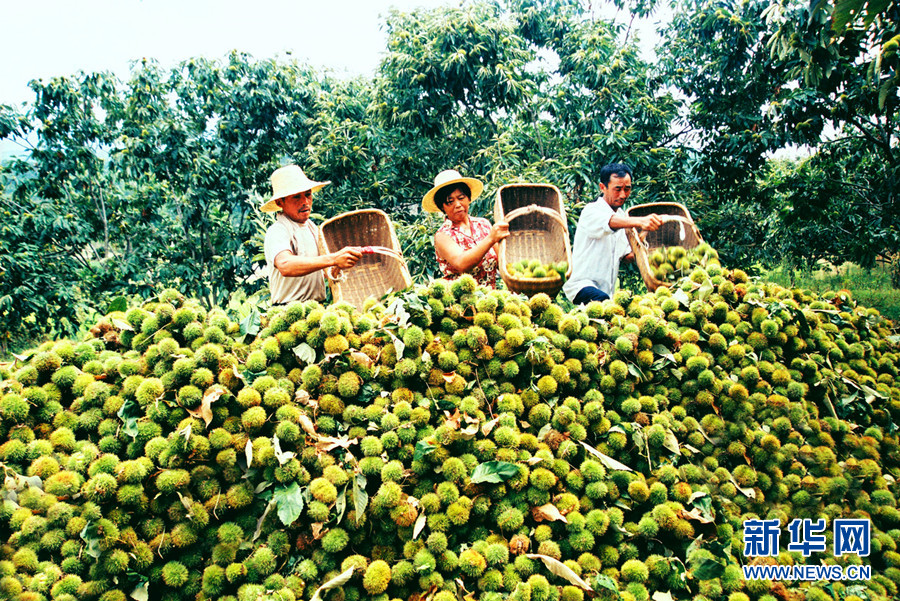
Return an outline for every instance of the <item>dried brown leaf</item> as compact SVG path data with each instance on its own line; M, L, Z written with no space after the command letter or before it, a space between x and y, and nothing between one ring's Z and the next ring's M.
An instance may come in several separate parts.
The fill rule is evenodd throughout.
M366 354L360 351L351 351L350 356L351 360L356 362L367 367L372 367L374 364L373 360Z
M319 437L315 429L315 427L311 419L305 413L301 413L299 419L299 424L304 431L311 437L315 439Z
M314 540L320 540L329 529L324 529L324 523L319 522L311 524L311 529L313 536Z
M208 428L213 419L213 413L210 405L220 398L225 392L224 388L217 386L213 386L204 395L199 409L191 410L187 410L191 416L199 419L203 419L207 428Z
M680 510L676 512L679 518L685 519L694 520L704 524L713 522L713 520L705 517L702 513L699 508L695 508L690 511Z
M315 446L318 451L323 452L329 452L337 448L349 449L349 446L356 443L358 439L349 439L345 437L338 438L328 436L324 437L320 437Z
M569 523L565 517L553 503L548 503L538 507L532 507L531 512L533 517L536 522L547 521L561 521L565 523Z
M457 408L452 415L447 412L444 413L448 416L445 425L449 428L454 430L459 429L461 424L462 416Z

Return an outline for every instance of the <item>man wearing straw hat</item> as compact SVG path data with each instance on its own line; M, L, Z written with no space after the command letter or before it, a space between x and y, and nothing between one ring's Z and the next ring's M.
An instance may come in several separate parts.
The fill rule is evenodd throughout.
M656 231L663 223L656 214L639 217L630 217L621 209L632 191L632 170L624 163L614 163L602 167L600 174L602 197L584 207L577 224L572 254L573 264L571 278L563 285L563 291L571 302L577 305L609 299L614 291L621 259L632 257L631 248L626 236L625 228L638 228L648 231Z
M320 255L318 247L318 228L309 218L312 208L312 194L332 182L311 181L297 165L288 165L274 171L271 176L273 192L272 198L261 207L262 212L280 212L275 221L267 230L264 243L266 261L270 271L269 280L272 304L283 304L296 300L324 300L327 295L323 270L329 268L346 269L354 266L361 256L360 249L353 247L346 247L334 253Z

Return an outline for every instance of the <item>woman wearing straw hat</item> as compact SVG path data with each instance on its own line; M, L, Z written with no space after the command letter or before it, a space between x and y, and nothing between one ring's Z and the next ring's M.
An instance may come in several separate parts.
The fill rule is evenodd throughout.
M502 222L492 225L487 219L469 216L469 205L482 193L483 185L478 179L462 177L457 170L444 170L436 176L431 190L423 197L422 206L425 211L436 213L440 211L445 214L445 220L435 235L435 249L442 276L451 280L463 273L470 273L479 284L494 287L498 268L498 259L494 245L509 235L508 223Z
M264 243L266 261L270 271L269 280L272 304L282 304L297 300L324 300L326 296L325 282L322 270L328 268L347 269L355 265L361 256L359 248L346 247L334 253L320 256L317 243L319 230L309 218L312 208L312 193L331 183L311 181L297 165L289 165L278 169L270 176L274 195L260 208L262 212L281 212L267 230Z

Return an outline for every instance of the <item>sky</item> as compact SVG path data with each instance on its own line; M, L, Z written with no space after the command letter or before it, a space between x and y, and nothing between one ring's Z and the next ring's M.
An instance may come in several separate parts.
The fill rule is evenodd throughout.
M392 9L408 11L421 7L458 6L462 0L0 0L5 27L0 35L0 104L19 106L34 99L28 81L111 70L120 80L128 80L131 64L144 58L153 58L166 70L189 58L223 59L234 49L260 59L290 57L337 76L373 76L386 49L385 19ZM617 12L611 2L594 2L599 17L613 18ZM0 141L0 159L21 151L21 147L9 141ZM652 23L645 23L641 29L648 50L656 40Z
M461 4L460 0L55 0L2 0L5 27L0 39L0 104L17 104L34 99L28 81L85 72L111 71L122 79L128 78L130 62L146 58L156 59L165 69L193 56L220 59L235 49L259 58L279 57L289 52L293 58L338 75L374 75L386 45L385 17L393 7L404 12L415 8ZM599 3L602 13L616 10L608 3Z
M349 75L373 75L385 48L384 18L392 7L402 10L457 4L446 0L112 0L2 0L5 29L0 37L0 103L17 105L34 98L27 84L32 79L108 70L125 79L131 62L145 57L156 59L165 69L193 56L220 59L235 49L259 58L281 57L286 53L315 67Z

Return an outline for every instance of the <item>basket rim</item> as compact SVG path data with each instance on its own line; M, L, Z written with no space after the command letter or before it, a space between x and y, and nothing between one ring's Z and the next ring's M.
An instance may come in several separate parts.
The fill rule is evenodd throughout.
M351 211L346 211L330 218L322 222L319 226L320 228L339 220L352 216L368 213L377 214L386 218L390 222L389 216L382 210L374 208L365 208Z
M542 187L551 188L559 192L559 188L553 184L546 183L530 182L522 182L518 183L511 183L500 186L497 190L498 193L508 188L519 187Z
M351 211L347 211L339 214L324 221L318 225L319 232L318 241L320 245L320 253L322 247L326 253L334 252L331 247L325 232L336 223L346 218L366 214L370 214L382 218L387 226L388 231L392 244L397 246L394 250L402 254L401 247L397 238L394 225L387 213L379 209L373 208L364 208Z
M645 203L634 205L625 209L626 214L630 215L633 209L642 208L667 207L678 208L682 210L687 218L694 222L693 218L689 210L684 204L670 201L663 202L659 202Z

